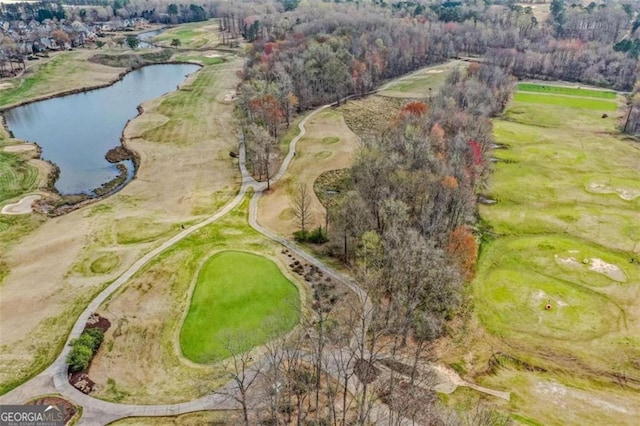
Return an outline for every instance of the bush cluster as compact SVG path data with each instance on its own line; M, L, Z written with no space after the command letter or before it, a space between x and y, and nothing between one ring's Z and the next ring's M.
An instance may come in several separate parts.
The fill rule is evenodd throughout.
M324 243L328 241L326 230L324 231L322 227L318 227L311 231L304 231L300 230L293 233L294 237L297 242L310 242L316 244L320 244Z
M104 338L104 330L97 328L88 328L79 337L71 342L72 349L68 356L66 361L72 372L77 372L84 371L88 366L93 356L97 351L101 344Z

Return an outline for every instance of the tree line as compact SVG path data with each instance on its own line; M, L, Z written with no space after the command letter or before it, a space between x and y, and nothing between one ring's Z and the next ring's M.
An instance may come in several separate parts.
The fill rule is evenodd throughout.
M512 80L498 67L474 64L466 72L454 71L429 105L421 102L408 103L402 110L392 126L376 138L366 140L350 171L353 187L331 213L330 235L335 243L336 250L346 262L354 264L364 262L371 277L365 284L376 296L377 303L385 308L385 326L396 320L395 331L401 337L400 345L404 346L408 337L431 340L441 335L446 321L459 302L461 285L473 277L477 247L472 231L476 221L476 198L490 171L490 153L494 142L489 118L501 112L509 98L512 86Z

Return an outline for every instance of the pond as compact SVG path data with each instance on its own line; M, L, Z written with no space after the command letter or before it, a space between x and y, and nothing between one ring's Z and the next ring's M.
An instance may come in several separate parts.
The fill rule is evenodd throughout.
M115 179L122 173L117 164L126 166L127 182L133 177L134 167L130 159L113 165L106 160L105 155L111 149L120 145L120 139L127 121L136 116L138 105L172 91L190 74L200 69L196 64L162 64L144 67L127 74L123 79L110 86L92 91L40 101L11 109L4 112L6 124L16 138L37 143L42 149L42 158L56 164L61 172L54 186L62 194L95 194L94 190Z

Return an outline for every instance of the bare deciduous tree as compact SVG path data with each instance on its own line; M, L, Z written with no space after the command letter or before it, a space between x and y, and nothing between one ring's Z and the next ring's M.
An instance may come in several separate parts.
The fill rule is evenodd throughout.
M260 374L263 366L260 362L254 360L251 352L244 349L247 345L242 343L245 340L237 336L227 338L225 348L231 357L228 360L228 373L232 381L231 386L215 392L228 397L238 402L241 406L243 417L243 421L246 426L250 426L249 415L249 405L248 392Z
M296 189L292 197L291 204L295 216L298 220L298 224L302 232L306 232L306 228L311 218L311 198L307 186L303 184L299 184Z

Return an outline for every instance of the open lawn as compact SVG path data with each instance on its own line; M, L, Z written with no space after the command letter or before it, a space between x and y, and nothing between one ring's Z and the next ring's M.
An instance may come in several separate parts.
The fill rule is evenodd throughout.
M249 195L243 203L219 221L196 232L155 258L101 307L99 311L112 321L113 326L106 334L102 349L92 363L89 376L102 386L96 396L114 401L148 404L180 402L201 396L229 380L222 364L206 365L193 363L181 355L181 350L204 363L224 353L215 339L216 335L226 338L224 329L219 328L221 320L228 326L247 326L248 340L239 335L231 338L230 343L235 347L262 343L266 337L289 329L297 319L296 288L277 269L286 270L285 258L279 246L256 232L247 223ZM253 286L232 289L236 274L242 274ZM227 303L244 304L244 317L234 314ZM262 333L257 329L259 321L275 313L284 314L268 321ZM238 250L255 253L259 256L228 250ZM279 290L274 292L272 288L264 289L275 285ZM252 300L242 300L242 296L249 296ZM276 281L262 279L272 276ZM216 275L220 269L224 275ZM258 269L251 268L256 263ZM252 311L262 309L262 313Z
M3 79L3 83L9 83L13 87L0 91L0 107L4 108L27 100L84 87L102 85L114 81L124 69L111 67L86 61L88 57L93 55L96 51L84 50L56 53L50 58L44 58L29 66L28 71L22 76L11 79Z
M224 58L217 56L206 55L188 54L183 55L177 55L172 58L176 61L195 62L204 65L215 65L224 62Z
M527 83L520 83L516 85L519 92L530 92L545 93L593 98L612 99L616 99L617 95L615 92L602 90L585 89L577 87L571 87L539 84Z
M595 99L518 92L502 119L493 120L496 140L508 148L493 153L499 159L487 195L499 202L493 206L480 206L481 226L488 231L481 249L476 280L471 284L476 314L485 330L467 330L459 359L451 363L464 366L480 383L513 392L514 397L509 405L517 420L531 424L632 424L638 415L637 406L640 378L640 291L640 145L616 136L617 114L601 119L601 113L584 107L583 102L614 103ZM531 96L546 99L544 107L531 102ZM519 360L511 365L495 364L496 359ZM495 354L491 374L486 375L489 359ZM513 367L529 371L512 372ZM622 383L615 377L627 377ZM468 350L471 338L473 350Z
M192 23L181 25L164 31L153 40L159 44L169 46L174 38L180 41L180 48L185 49L199 49L215 47L220 41L219 30L219 25L217 20L208 20L210 21Z
M588 109L606 111L616 111L619 105L615 102L597 99L572 97L561 95L542 93L531 93L518 91L514 97L514 101L518 102L540 104L555 105L568 108Z
M0 216L0 275L4 275L0 291L0 315L3 367L0 371L0 394L35 374L51 362L57 354L78 314L98 291L118 276L143 254L180 230L180 225L191 223L213 213L236 194L240 184L237 162L229 157L228 152L236 146L236 130L233 124L233 105L223 101L225 95L237 86L237 71L242 65L242 60L233 60L217 65L206 67L181 84L182 90L144 104L145 113L130 122L125 131L125 143L140 154L141 162L136 178L120 192L96 204L61 217L45 221L37 216L13 217ZM108 391L119 396L120 382L116 382ZM204 85L206 89L189 91L189 84ZM156 111L165 101L173 107ZM171 101L173 96L180 96L180 104ZM164 129L156 129L168 123ZM199 107L189 109L192 104Z
M384 86L378 93L383 96L387 96L401 98L408 98L427 99L431 93L434 97L440 88L444 83L450 71L456 68L466 68L468 63L458 60L454 60L440 65L426 67L407 75L394 80Z
M201 363L209 363L229 357L229 343L241 338L240 345L234 345L235 350L245 351L264 342L270 336L262 331L268 321L279 325L278 330L270 331L283 333L291 329L299 321L300 299L296 287L284 277L277 265L267 258L249 253L233 251L224 251L213 256L206 261L199 273L188 312L180 334L180 344L184 355L193 361Z
M6 201L23 194L35 188L38 180L38 169L32 166L18 153L3 152L0 148L0 206Z

